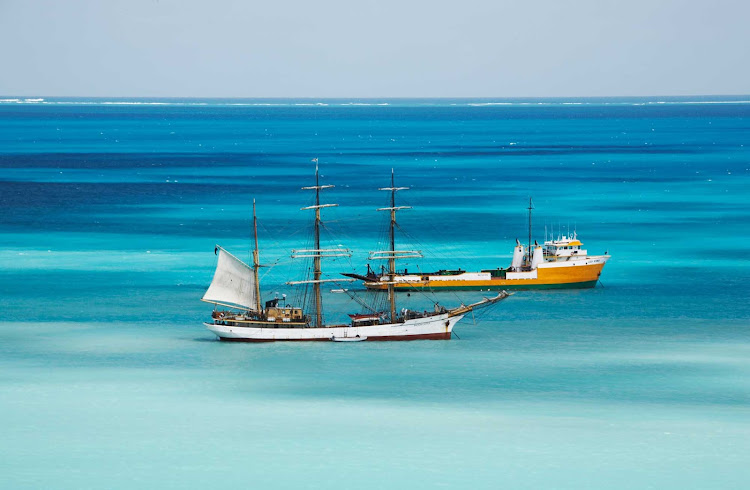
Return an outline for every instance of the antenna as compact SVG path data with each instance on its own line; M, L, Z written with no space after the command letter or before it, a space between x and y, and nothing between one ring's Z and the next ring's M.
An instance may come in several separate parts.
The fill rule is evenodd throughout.
M528 247L527 251L528 257L528 264L530 265L532 257L531 247L532 239L532 210L534 209L532 199L533 198L529 197L528 218Z

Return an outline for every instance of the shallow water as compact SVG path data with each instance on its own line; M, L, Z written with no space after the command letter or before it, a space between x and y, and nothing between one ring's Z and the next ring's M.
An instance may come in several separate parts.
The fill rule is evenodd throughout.
M0 475L8 488L172 487L373 488L392 486L467 488L745 488L750 481L747 460L750 436L750 263L749 133L750 105L739 100L666 100L549 101L499 101L511 105L481 105L492 101L373 101L391 105L349 106L347 101L324 101L329 106L293 106L311 101L276 101L277 106L259 106L247 101L171 101L166 105L117 105L53 98L48 104L0 103L0 298L4 315L0 327ZM341 207L325 210L327 245L352 248L353 258L324 264L329 272L364 270L367 254L383 236L384 224L374 208L383 206L391 167L399 184L412 187L398 198L414 209L401 213L398 242L424 250L426 259L402 265L413 269L506 267L516 237L526 242L528 196L535 198L534 235L576 229L590 253L611 252L600 286L593 290L523 292L457 325L458 340L395 343L222 345L201 325L212 309L198 300L212 277L215 242L248 259L251 200L257 198L264 269L264 299L289 290L282 284L300 272L288 251L307 246L310 216L298 208L309 204L313 157L319 157L323 182L337 185L323 197ZM481 297L481 293L400 296L399 307L427 308L433 299L448 306ZM327 318L334 322L359 309L346 295L326 293Z

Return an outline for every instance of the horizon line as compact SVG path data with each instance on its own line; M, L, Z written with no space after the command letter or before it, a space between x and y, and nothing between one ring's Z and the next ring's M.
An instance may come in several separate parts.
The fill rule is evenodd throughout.
M644 98L679 98L710 97L719 98L750 97L750 93L745 94L699 94L677 95L660 94L648 95L561 95L539 96L488 96L484 95L478 96L243 96L206 96L192 95L188 96L176 95L61 95L39 94L0 94L0 99L11 98L35 99L40 98L69 98L106 99L114 98L119 99L232 99L259 100L348 100L352 99L365 100L447 100L502 99L506 100L523 99L598 99L629 98L633 99Z

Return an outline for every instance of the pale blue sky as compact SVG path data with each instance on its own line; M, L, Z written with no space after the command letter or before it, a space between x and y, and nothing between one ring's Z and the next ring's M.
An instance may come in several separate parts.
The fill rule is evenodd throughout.
M0 78L0 95L87 96L306 97L480 97L750 94L750 0L675 1L543 0L377 1L332 0L256 2L252 1L102 0L0 0L0 44L3 48Z

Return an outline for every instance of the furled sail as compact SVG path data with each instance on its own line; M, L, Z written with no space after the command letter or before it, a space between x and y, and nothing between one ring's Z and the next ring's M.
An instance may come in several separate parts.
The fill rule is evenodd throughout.
M254 272L252 268L244 263L222 248L217 246L218 254L218 262L212 282L201 301L232 307L239 307L255 311L257 303Z

